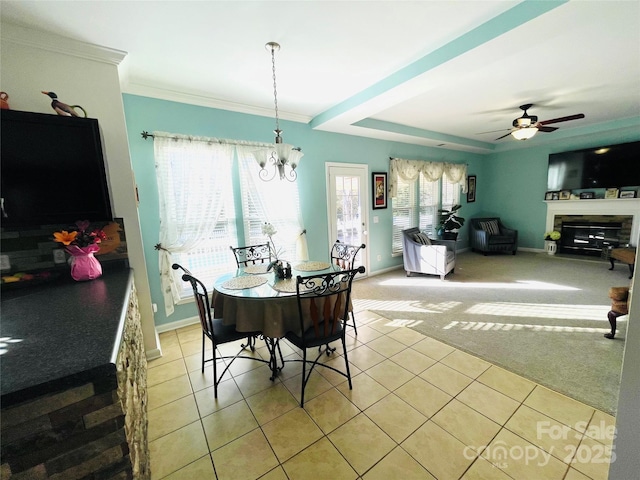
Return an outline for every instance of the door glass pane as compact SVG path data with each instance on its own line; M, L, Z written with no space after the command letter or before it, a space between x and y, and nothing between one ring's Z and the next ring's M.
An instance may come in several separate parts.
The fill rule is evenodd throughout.
M335 194L336 208L337 232L337 238L340 242L352 245L359 245L363 243L362 226L362 217L360 197L361 193L360 178L357 176L352 176L336 175L336 190Z
M358 246L367 243L367 230L369 191L367 182L369 178L366 166L355 164L327 165L329 243L329 252L336 240L345 244ZM355 267L363 266L368 270L368 254L367 249L361 249L353 262ZM357 276L366 276L366 273Z

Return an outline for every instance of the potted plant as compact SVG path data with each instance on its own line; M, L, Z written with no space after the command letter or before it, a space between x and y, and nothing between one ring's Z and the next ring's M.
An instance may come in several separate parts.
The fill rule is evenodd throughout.
M549 255L555 255L557 251L557 242L561 237L561 232L555 231L546 232L544 235L545 243L545 249Z
M456 214L461 207L460 203L452 206L450 210L444 209L438 209L439 217L439 221L437 227L437 235L444 239L457 239L458 229L464 225L465 219Z

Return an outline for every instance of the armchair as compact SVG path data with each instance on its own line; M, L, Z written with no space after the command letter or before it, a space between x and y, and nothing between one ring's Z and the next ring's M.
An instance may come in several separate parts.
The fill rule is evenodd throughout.
M430 239L416 227L401 231L403 234L403 245L404 249L403 258L404 266L407 276L411 276L412 273L419 273L437 275L443 280L449 272L454 272L456 257L456 240L444 240Z
M507 228L501 221L499 217L490 217L486 218L471 218L469 226L469 237L471 250L481 252L485 255L489 252L510 252L515 256L517 249L518 231L513 229Z

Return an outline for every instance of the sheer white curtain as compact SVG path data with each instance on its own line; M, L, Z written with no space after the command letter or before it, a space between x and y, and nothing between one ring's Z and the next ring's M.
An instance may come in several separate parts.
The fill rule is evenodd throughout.
M234 146L196 137L154 132L154 151L157 175L160 215L159 264L166 314L170 315L174 310L174 304L179 301L182 288L178 286L171 267L173 263L172 254L191 252L210 238L215 229L220 216L225 210L226 199L233 199L231 181Z
M262 225L266 222L271 223L277 231L273 239L279 258L291 261L308 259L307 243L302 220L299 202L298 182L292 182L277 179L267 182L261 180L258 175L260 168L256 160L256 146L237 144L236 149L239 165L241 192L243 210L242 214L244 226L246 244L265 243L268 239L262 233Z
M439 162L431 162L419 160L410 160L398 158L392 158L390 162L389 196L393 199L397 194L397 179L400 178L405 181L409 182L417 179L421 172L427 181L434 182L439 180L445 174L449 181L452 183L461 185L464 194L466 191L466 184L467 168L466 164L459 164Z

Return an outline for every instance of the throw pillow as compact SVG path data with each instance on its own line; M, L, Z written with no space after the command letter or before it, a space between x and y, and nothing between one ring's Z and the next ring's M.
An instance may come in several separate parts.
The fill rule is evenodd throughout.
M481 229L485 231L491 235L498 235L501 233L500 232L497 220L489 220L491 221L483 222L479 222Z
M422 233L417 233L415 234L414 235L414 241L421 244L422 245L431 245L431 241L426 234Z

